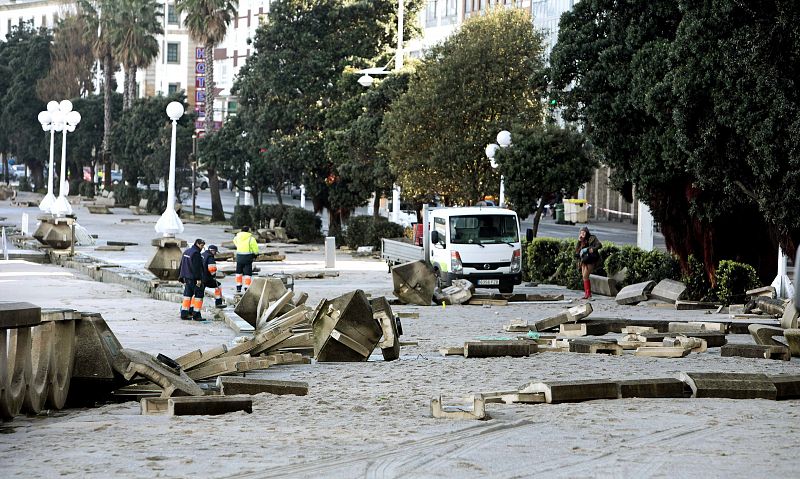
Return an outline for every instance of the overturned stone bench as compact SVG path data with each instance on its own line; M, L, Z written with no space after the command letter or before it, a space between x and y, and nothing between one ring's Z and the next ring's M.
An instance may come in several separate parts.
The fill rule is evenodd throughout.
M738 373L710 373L691 372L681 373L680 379L688 384L692 391L692 398L717 398L740 399L762 399L777 400L777 389L772 380L766 374Z
M148 213L148 203L149 203L147 199L141 199L138 205L132 205L129 207L132 213L136 215L143 215Z
M721 357L738 357L762 359L769 359L789 361L790 357L789 349L783 345L740 344L727 344L721 348L720 353Z
M449 399L442 396L432 400L430 407L431 417L439 419L455 419L480 420L489 419L485 406L486 402L481 394L476 394L466 398L461 398Z
M244 396L203 396L195 397L190 396L186 397L164 398L144 398L140 400L141 415L165 415L170 416L193 415L218 415L241 411L252 413L252 398Z

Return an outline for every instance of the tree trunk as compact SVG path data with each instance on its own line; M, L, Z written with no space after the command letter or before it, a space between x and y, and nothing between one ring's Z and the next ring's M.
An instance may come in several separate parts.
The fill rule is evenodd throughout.
M380 209L380 200L381 198L378 191L375 191L374 195L373 206L373 218L376 219L380 216L379 207Z
M124 68L123 93L123 112L129 108L129 100L128 102L129 96L129 66L126 65Z
M282 188L276 188L275 192L277 201L279 205L283 206L282 192Z
M112 120L111 99L113 93L111 89L111 78L113 74L112 55L106 55L103 60L104 76L104 83L103 87L104 95L104 129L102 147L103 151L104 173L104 186L107 190L111 188L111 166L110 143L110 137L112 126Z
M214 108L215 84L213 78L214 70L213 45L207 42L204 46L205 51L206 69L206 91L205 114L205 133L206 137L214 133ZM225 221L224 211L222 207L217 175L215 168L208 168L208 173L211 193L212 213L212 221Z
M225 221L225 217L221 202L221 198L219 188L219 181L215 168L209 167L207 170L209 179L212 204L212 221Z
M9 170L8 157L7 155L1 152L0 153L0 157L2 157L3 168L4 176L4 180L7 186L9 184L10 180Z
M538 236L538 229L541 217L544 210L544 200L540 199L539 205L535 212L533 222L533 236L534 238Z

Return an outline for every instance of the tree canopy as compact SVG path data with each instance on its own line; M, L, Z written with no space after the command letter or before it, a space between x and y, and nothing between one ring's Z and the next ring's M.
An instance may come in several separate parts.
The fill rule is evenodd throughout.
M395 101L385 119L386 147L390 154L391 166L406 194L431 200L436 194L452 203L471 204L487 194L496 194L499 188L499 174L493 171L485 154L486 145L493 142L498 132L515 124L530 126L541 123L543 111L540 100L543 95L543 44L541 34L535 31L528 13L520 9L496 8L466 21L460 30L430 51L411 77L407 92Z

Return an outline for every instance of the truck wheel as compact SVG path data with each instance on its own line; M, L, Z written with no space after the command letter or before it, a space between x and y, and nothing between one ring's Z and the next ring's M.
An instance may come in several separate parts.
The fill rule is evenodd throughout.
M502 294L511 294L513 293L514 285L512 284L508 284L506 285L501 285L499 288L499 292Z

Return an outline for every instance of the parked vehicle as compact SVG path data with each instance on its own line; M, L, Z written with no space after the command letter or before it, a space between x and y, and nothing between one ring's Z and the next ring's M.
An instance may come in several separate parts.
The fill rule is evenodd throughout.
M292 185L289 188L289 192L292 199L300 199L302 191L300 186Z
M441 286L447 286L455 279L468 279L478 287L497 288L503 293L511 293L515 285L522 284L522 250L518 216L514 211L495 207L430 208L428 216L428 227L421 247L399 239L382 239L382 258L391 265L424 259L431 265ZM424 257L427 243L428 257Z
M10 175L13 179L19 180L25 177L26 169L25 165L20 164L16 164L9 167Z

